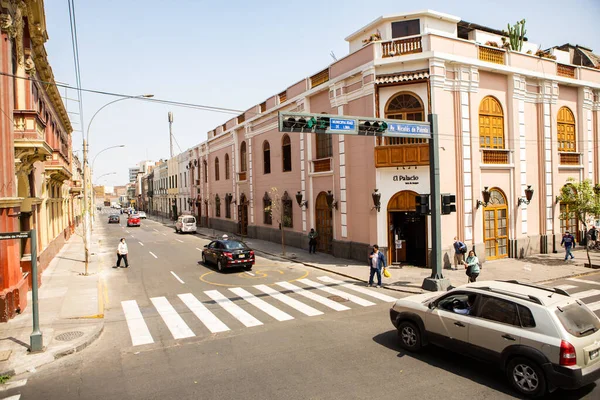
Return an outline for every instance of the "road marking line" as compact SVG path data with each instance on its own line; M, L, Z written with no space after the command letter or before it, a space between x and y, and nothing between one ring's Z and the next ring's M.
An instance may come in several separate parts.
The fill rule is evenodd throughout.
M163 233L164 236L166 236L166 233Z
M140 310L135 300L130 300L121 302L124 313L131 337L133 346L154 343L154 341L145 322Z
M259 298L242 288L238 287L239 288L229 288L229 290L239 296L244 300L258 308L271 316L279 321L285 321L290 320L295 318L292 316L278 309L270 304Z
M314 316L323 314L324 313L297 300L292 298L273 289L265 285L255 285L254 287L266 294L267 294L284 303L309 316Z
M156 228L152 228L157 232L159 232Z
M153 252L149 252L154 258L158 258Z
M126 233L131 233L127 230L125 230Z
M587 304L585 305L593 311L596 311L600 309L600 301L598 301L593 303Z
M600 285L600 282L575 278L568 278L569 281L577 282L582 283L597 285Z
M21 398L21 394L16 394L18 395L14 395L3 399L1 400L19 400Z
M571 285L560 285L558 286L554 286L554 288L558 289L567 290L575 288L577 288L577 286Z
M376 291L365 288L364 287L348 283L325 276L316 278L324 282L337 284L345 288L368 295L387 302L394 302L398 299Z
M138 243L142 246L143 246L145 245L141 242Z
M184 294L178 294L178 296L182 301L211 332L214 333L222 332L230 330L227 326L203 305L195 296L190 293Z
M581 299L600 295L600 290L593 289L589 290L575 293L570 293L571 297L578 299Z
M245 273L251 276L257 276L253 273L248 271L245 271Z
M11 381L10 381L2 385L0 385L0 391L5 391L16 388L21 387L26 385L27 381L27 379L21 379L23 380Z
M178 239L174 239L181 243L183 243L183 241Z
M299 279L299 281L307 285L321 290L347 299L357 304L364 306L371 306L376 304L370 301L365 300L357 296L350 294L344 292L313 281L309 279Z
M197 250L200 251L204 251L201 249L196 247Z
M227 298L218 291L216 290L212 290L203 292L206 294L220 306L241 322L247 327L263 325L262 322L257 319Z
M165 297L155 297L150 299L175 339L191 337L196 336L187 325L185 322Z
M184 284L185 282L178 277L173 271L170 271L173 276L179 281L180 281L180 283Z
M286 289L291 290L303 296L320 303L324 305L337 311L349 310L350 308L337 302L336 302L325 297L301 288L291 283L287 282L277 282L276 284Z

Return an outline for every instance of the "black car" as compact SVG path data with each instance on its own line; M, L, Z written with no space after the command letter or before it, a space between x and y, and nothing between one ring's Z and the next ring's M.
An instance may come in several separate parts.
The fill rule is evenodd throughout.
M255 262L255 255L253 250L252 250L242 242L234 240L216 240L204 246L204 250L202 252L202 262L205 264L211 263L215 264L221 273L225 268L236 267L243 267L247 270L251 270Z
M120 223L120 219L119 215L115 214L113 214L109 216L108 223Z

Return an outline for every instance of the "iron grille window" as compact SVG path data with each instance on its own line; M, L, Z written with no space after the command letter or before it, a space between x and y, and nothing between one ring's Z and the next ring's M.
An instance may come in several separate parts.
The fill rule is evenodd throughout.
M268 141L263 142L263 156L264 174L270 174L271 172L270 150L270 145Z
M272 225L272 201L267 192L265 192L265 196L263 198L263 223L267 225Z
M226 218L230 219L231 217L231 209L232 195L230 195L225 197L225 210Z
M221 202L219 197L218 194L215 197L215 213L216 217L220 217L221 215Z
M316 134L317 138L317 159L327 158L332 156L332 136L329 134Z
M289 136L285 135L283 138L282 145L282 154L283 168L283 172L287 172L292 171L291 148L291 141Z

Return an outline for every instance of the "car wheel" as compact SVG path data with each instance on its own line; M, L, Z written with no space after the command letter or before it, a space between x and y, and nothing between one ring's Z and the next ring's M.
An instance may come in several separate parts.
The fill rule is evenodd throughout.
M207 265L207 261L205 256L206 255L202 254L202 263L205 265Z
M246 266L243 268L247 271L251 271L252 269L252 265L248 265L250 266Z
M398 327L398 332L400 339L400 343L403 348L407 350L415 352L421 350L421 334L417 326L413 323L408 321L403 321Z
M529 397L537 398L546 394L546 387L545 376L541 368L535 363L526 358L518 357L510 361L507 367L507 377L512 386L519 392Z
M217 262L217 268L219 272L223 272L224 270L224 268L221 260L219 259Z

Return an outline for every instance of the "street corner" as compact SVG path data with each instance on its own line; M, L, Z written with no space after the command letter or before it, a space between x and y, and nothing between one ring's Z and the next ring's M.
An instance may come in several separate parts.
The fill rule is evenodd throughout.
M290 282L309 277L310 273L309 268L294 266L285 266L280 265L276 266L255 266L251 271L246 271L242 269L230 269L223 272L215 271L210 271L202 274L199 278L202 282L216 286L229 287L249 287L261 284L271 285L281 281Z

